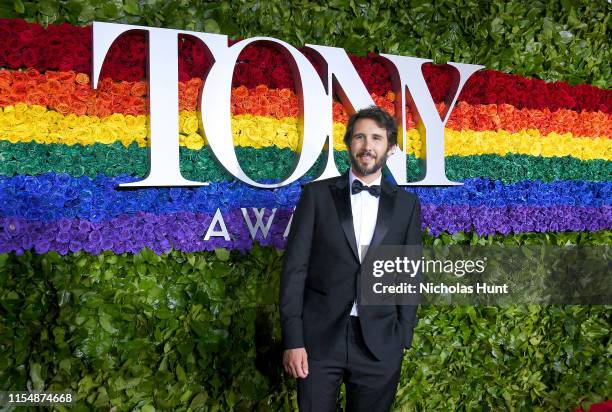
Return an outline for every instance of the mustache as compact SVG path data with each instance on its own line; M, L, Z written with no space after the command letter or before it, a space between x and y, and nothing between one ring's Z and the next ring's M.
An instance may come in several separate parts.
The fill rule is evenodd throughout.
M355 156L360 157L366 155L368 155L372 157L377 158L376 154L372 152L367 151L363 151L361 152L360 152Z

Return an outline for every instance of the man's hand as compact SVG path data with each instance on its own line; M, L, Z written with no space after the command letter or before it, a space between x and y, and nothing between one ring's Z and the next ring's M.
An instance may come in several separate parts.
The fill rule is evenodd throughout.
M306 378L308 374L308 369L307 354L305 348L301 347L303 348L288 349L284 351L283 356L283 364L285 371L295 378Z

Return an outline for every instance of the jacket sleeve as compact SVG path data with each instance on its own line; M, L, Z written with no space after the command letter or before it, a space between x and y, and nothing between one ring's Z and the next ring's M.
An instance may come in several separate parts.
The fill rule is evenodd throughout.
M418 305L398 305L398 315L399 321L405 331L404 342L404 346L406 349L411 347L414 329L418 321L417 315ZM412 246L422 246L421 215L420 201L416 195L414 197L415 201L406 236L405 245ZM417 278L419 278L420 274L417 274Z
M305 282L307 274L315 223L315 208L311 185L305 185L293 215L291 226L287 241L280 284L280 314L282 341L285 349L304 347L302 315Z

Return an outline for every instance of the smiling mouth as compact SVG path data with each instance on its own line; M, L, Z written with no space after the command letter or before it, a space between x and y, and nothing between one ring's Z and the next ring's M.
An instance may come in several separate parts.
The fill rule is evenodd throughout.
M374 157L372 155L366 154L362 154L358 156L360 159L365 160L370 160L368 159L374 160Z

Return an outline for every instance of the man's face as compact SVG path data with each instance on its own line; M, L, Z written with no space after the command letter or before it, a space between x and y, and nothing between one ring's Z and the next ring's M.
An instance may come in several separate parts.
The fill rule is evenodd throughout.
M349 149L349 155L354 171L359 173L363 177L373 174L382 169L388 157L392 152L393 147L389 147L386 129L382 128L372 119L365 118L357 120L354 126L353 133Z

